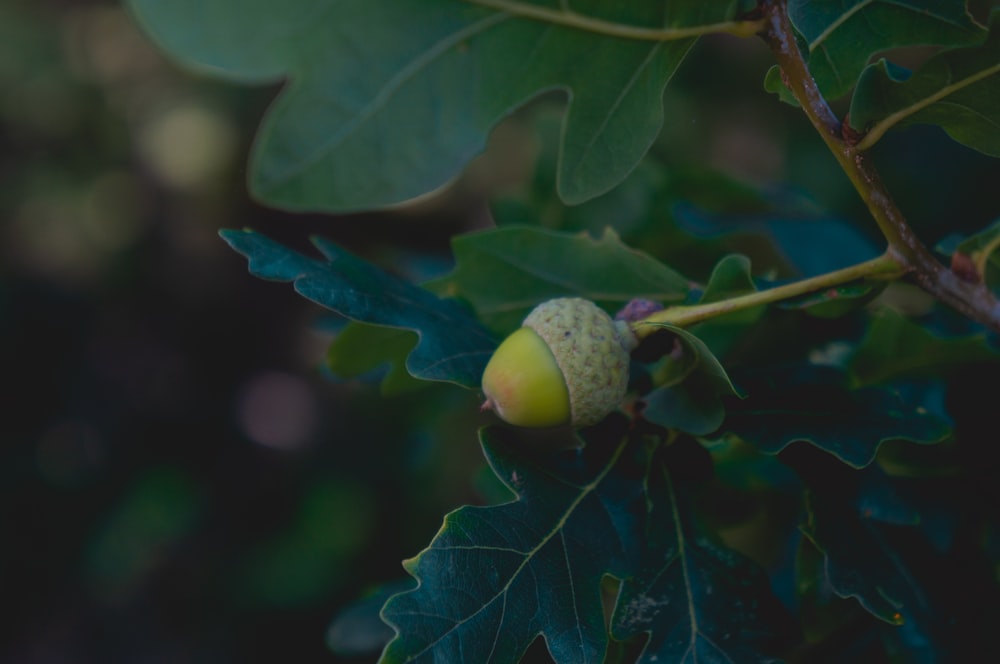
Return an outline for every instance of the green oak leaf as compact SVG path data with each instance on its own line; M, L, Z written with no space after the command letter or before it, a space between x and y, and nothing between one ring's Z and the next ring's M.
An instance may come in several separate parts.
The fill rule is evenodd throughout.
M687 296L689 283L687 279L648 255L627 247L609 227L598 241L585 233L574 234L555 232L529 227L505 227L456 237L451 241L457 265L452 273L426 286L439 294L460 298L470 303L480 319L493 330L505 332L517 327L531 308L543 301L554 297L581 296L613 311L637 296L665 302L679 302Z
M912 652L904 661L950 661L964 659L952 651L957 636L964 648L969 644L947 625L965 607L976 601L941 589L963 585L979 574L979 570L957 571L940 557L955 544L955 532L961 530L967 505L960 496L967 481L958 477L925 478L917 480L888 476L877 463L860 470L849 468L810 446L795 446L780 455L781 461L793 468L808 488L806 494L807 519L800 529L806 536L800 543L796 568L800 602L816 627L828 634L832 624L824 628L814 620L839 623L860 608L885 621L878 630ZM852 599L858 604L845 605L830 602L833 597ZM845 650L838 659L849 656ZM961 578L970 571L972 578ZM933 650L937 657L926 657ZM923 658L913 656L921 650ZM840 620L834 618L839 608Z
M666 357L654 374L654 380L660 385L641 398L645 404L642 413L644 418L663 427L680 430L695 435L706 435L718 429L725 417L726 412L722 397L740 395L721 364L705 343L692 333L674 326L657 324L677 337L678 351Z
M948 47L981 43L985 33L968 12L964 2L935 0L845 0L841 2L816 3L809 0L791 0L788 10L791 20L808 44L808 65L822 93L829 99L841 98L853 88L870 58L878 52L908 46L939 46Z
M912 74L882 59L866 68L859 81L850 106L850 123L856 131L867 132L860 145L866 149L892 127L919 123L939 125L955 140L971 148L995 157L1000 157L1000 10L994 13L989 38L982 46L947 50L932 57Z
M672 204L684 200L713 210L758 211L769 208L764 193L744 182L697 164L666 163L665 156L653 151L617 186L608 192L578 205L562 205L555 190L555 173L558 160L562 112L553 103L538 107L519 124L533 145L538 145L532 176L521 186L496 192L490 203L492 216L498 226L531 224L562 231L586 231L599 236L609 224L625 238L640 236L670 256L678 250L676 237L661 237L668 231Z
M698 303L709 303L727 299L752 292L757 290L751 275L750 261L746 256L735 254L722 258L715 267ZM739 314L750 319L754 318L742 310Z
M781 69L778 65L773 65L768 70L765 75L763 87L766 91L777 95L780 101L795 107L799 106L798 101L783 80Z
M634 168L656 137L663 123L662 92L696 39L631 39L565 25L565 17L589 19L628 29L703 28L735 19L737 3L607 3L596 0L576 0L571 11L540 2L495 3L461 0L292 0L279 4L262 0L129 0L129 7L150 36L169 54L201 71L240 82L288 81L264 120L251 157L250 187L266 203L301 210L365 210L404 201L444 185L483 149L493 125L529 100L553 89L563 92L568 100L558 171L558 190L565 202L578 203L612 188Z
M248 258L250 272L261 278L292 283L297 292L308 299L354 320L379 325L416 331L419 340L406 360L407 370L420 379L451 382L470 388L478 388L483 370L497 344L496 340L465 308L455 301L440 298L428 291L387 273L321 238L312 241L328 260L313 259L283 246L253 231L224 230L219 233L234 249Z
M383 653L383 663L437 661L516 662L539 635L543 637L555 664L603 662L609 646L601 582L623 578L612 623L612 634L617 640L651 632L642 662L692 646L691 656L703 656L713 640L719 644L718 650L739 661L762 661L760 654L785 643L787 624L762 572L746 559L712 542L697 528L688 495L693 484L688 456L643 435L629 435L629 422L616 416L584 432L585 447L555 454L539 451L539 440L527 440L523 430L491 426L481 433L482 446L492 470L517 497L513 501L490 507L464 507L450 514L430 546L404 566L419 581L416 588L391 598L381 613L398 634ZM684 463L684 482L674 481L667 468ZM705 450L689 439L692 448L707 458Z
M650 221L654 196L666 185L667 175L666 168L656 157L655 153L648 154L620 184L609 191L578 205L568 206L562 203L556 190L555 173L558 165L561 137L562 109L554 104L539 104L538 108L526 115L522 126L530 145L536 148L537 152L531 165L531 174L521 186L499 190L490 200L491 215L498 226L536 224L550 229L567 231L586 230L597 235L610 225L622 233L627 233Z
M720 545L697 529L690 506L671 475L684 469L672 470L654 461L653 467L662 472L652 472L646 481L647 505L645 543L638 571L624 581L612 619L612 634L616 639L627 640L644 632L650 635L636 663L672 662L687 664L702 662L759 662L778 661L766 655L787 644L791 629L784 610L772 593L767 577L754 563L735 552Z
M890 624L899 625L907 623L927 626L933 619L931 601L917 575L907 562L910 556L900 543L907 539L894 537L900 529L860 515L852 506L816 492L808 492L808 519L802 530L812 543L824 554L826 561L825 570L828 582L836 594L842 597L853 597L871 614Z
M382 394L388 396L406 392L426 384L414 378L405 368L407 357L417 343L417 335L411 330L373 325L351 321L338 332L328 348L326 358L327 368L335 375L342 378L355 378L373 374L384 370L380 383Z
M525 446L520 429L489 427L480 432L483 449L492 470L517 497L514 501L492 507L463 507L449 514L429 547L404 566L420 582L414 590L394 596L383 609L383 617L398 633L383 652L382 662L516 662L540 634L556 664L602 663L608 644L602 601L601 583L606 574L623 579L638 554L637 523L643 511L643 449L638 441L628 439L625 419L613 417L584 433L588 443L584 448L557 454L538 453L538 445Z
M890 440L907 440L922 444L942 442L950 434L950 428L943 420L919 406L906 405L893 390L873 387L854 389L847 387L846 375L830 366L808 366L769 370L766 375L752 374L739 378L740 387L748 394L744 400L728 403L726 419L719 433L732 433L766 453L777 454L796 441L808 442L856 468L864 467L873 461L881 444Z
M714 317L691 328L691 332L697 336L716 356L725 356L727 352L744 338L748 328L758 322L765 314L767 307L762 305L739 310ZM750 259L743 255L734 254L723 257L715 266L698 303L705 304L716 302L756 292L757 288L752 276Z
M873 312L871 323L865 336L853 354L849 364L849 369L856 385L863 386L890 382L896 379L935 376L971 363L1000 362L1000 353L990 345L984 333L952 338L937 336L922 326L890 308L882 308Z
M803 483L815 492L837 501L860 516L888 524L903 526L914 526L920 524L923 516L921 507L913 500L912 483L907 484L907 479L889 475L880 463L872 464L860 469L844 465L839 460L815 447L804 445L796 445L785 450L777 457L781 463L795 472Z

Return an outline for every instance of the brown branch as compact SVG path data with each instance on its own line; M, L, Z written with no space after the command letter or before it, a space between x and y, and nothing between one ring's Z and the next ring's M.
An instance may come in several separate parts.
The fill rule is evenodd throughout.
M938 260L914 233L882 181L867 152L858 148L841 134L842 123L829 106L818 88L798 47L784 0L765 0L763 4L765 26L760 34L771 49L781 70L783 80L858 192L889 244L888 250L906 267L911 280L939 300L951 306L966 316L1000 332L1000 303L982 281L976 282L961 278Z

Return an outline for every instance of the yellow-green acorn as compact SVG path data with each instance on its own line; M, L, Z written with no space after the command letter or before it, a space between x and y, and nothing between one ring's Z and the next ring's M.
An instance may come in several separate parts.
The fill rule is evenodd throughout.
M601 420L620 404L625 394L628 382L629 353L637 342L627 323L614 320L594 303L580 298L557 298L538 305L524 320L521 327L504 340L494 353L483 374L482 387L487 399L482 407L492 409L508 423L528 427L544 427L568 423L574 426L588 426Z

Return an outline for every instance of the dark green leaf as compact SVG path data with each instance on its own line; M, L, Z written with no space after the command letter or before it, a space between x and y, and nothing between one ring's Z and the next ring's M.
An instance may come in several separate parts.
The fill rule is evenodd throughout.
M939 125L955 140L971 148L1000 158L1000 12L996 12L989 38L983 46L948 50L938 54L913 73L894 67L884 59L868 67L861 76L850 106L850 121L855 130L869 132L861 143L866 149L892 127L918 123Z
M307 257L252 231L223 230L220 234L234 249L248 258L250 272L261 278L293 283L297 292L309 299L354 320L415 331L420 338L407 359L407 369L416 377L427 380L450 381L466 387L478 388L483 370L496 346L496 340L458 303L437 297L428 291L389 274L320 238L313 241L328 260L322 261Z
M808 277L836 270L878 256L881 251L874 243L850 224L840 220L830 218L751 217L713 214L688 206L679 206L676 212L676 218L683 229L701 238L712 238L737 233L751 233L764 235L770 239L786 260L800 276Z
M785 641L790 632L783 610L771 592L766 575L751 562L735 552L722 547L698 531L693 522L690 508L676 490L670 471L663 469L647 478L648 511L646 523L648 528L639 572L624 582L612 620L612 636L624 640L645 632L649 633L649 638L637 662L644 664L656 662L694 663L699 662L773 662L766 655Z
M812 477L802 476L810 487L808 521L802 529L825 556L824 572L833 591L841 597L853 597L867 610L895 628L887 626L882 630L906 652L901 661L961 661L984 648L980 635L966 630L970 624L995 624L996 589L993 582L994 570L980 564L980 552L969 552L965 532L981 528L983 489L967 476L944 476L914 479L889 477L873 465L859 473L845 469L813 469Z
M671 208L677 201L687 201L711 210L758 211L769 208L764 193L747 183L695 163L679 163L675 157L666 164L665 156L652 151L615 189L578 205L568 206L561 204L555 190L555 171L559 152L561 111L548 104L540 106L531 113L518 115L525 120L519 125L537 149L533 175L522 187L498 192L491 202L492 216L499 226L536 224L552 230L571 231L585 230L596 236L602 235L606 227L611 226L624 238L642 236L655 244L665 256L683 255L683 248L677 248L677 237L662 237L670 231Z
M484 452L495 473L519 498L496 507L464 507L448 515L430 546L404 566L420 583L415 590L395 596L386 604L382 615L398 632L383 654L383 662L516 662L538 635L542 635L556 664L596 663L603 661L608 642L602 605L601 582L606 573L623 579L637 553L636 523L643 511L641 450L627 440L624 419L612 418L586 434L592 439L585 448L555 455L535 452L537 445L526 447L518 429L490 427L481 433Z
M955 532L964 529L969 505L961 495L968 481L957 477L926 478L917 480L889 476L875 463L859 471L846 467L810 446L794 446L780 456L782 461L792 466L808 488L807 522L801 528L807 536L800 546L799 589L804 592L803 609L816 621L829 623L855 616L854 606L861 607L885 621L879 631L909 651L901 661L957 661L953 647L968 648L967 635L953 629L970 611L978 622L980 609L974 607L985 598L970 596L978 591L961 586L986 572L975 566L955 565L948 558L955 542ZM850 598L858 602L848 606L830 601L833 597ZM813 624L829 638L832 625ZM845 651L837 661L849 655Z
M526 17L463 0L293 0L283 3L237 0L130 0L130 5L143 26L162 47L189 65L239 81L289 81L263 123L251 161L251 187L255 194L269 203L296 209L352 210L373 208L405 200L443 185L483 148L491 128L510 111L543 92L558 88L571 100L565 118L558 181L559 194L568 202L580 202L609 189L625 178L648 149L662 126L662 92L695 40L628 39ZM734 3L618 3L576 2L572 14L647 29L695 27L733 19ZM546 4L516 3L531 9L567 14Z
M711 440L699 439L699 443L710 452L713 463L713 476L724 486L748 495L760 493L762 486L789 494L798 492L800 482L789 467L781 462L777 456L763 453L733 435L722 438Z
M796 600L805 640L812 643L819 642L826 638L845 622L844 614L847 613L846 601L833 593L826 576L824 556L811 541L803 536L799 541L795 556L794 567Z
M762 305L738 310L712 318L691 328L692 332L717 356L723 356L744 337L748 328L758 322L768 309ZM752 277L750 260L744 256L735 254L724 257L715 266L698 304L705 304L729 299L758 291Z
M891 309L883 308L874 312L870 326L866 335L852 357L849 368L857 385L869 385L888 382L902 378L938 376L945 372L960 368L964 364L979 362L997 362L1000 358L1000 353L990 346L984 334L951 338L937 337L922 326Z
M740 661L759 661L760 652L782 641L785 613L778 607L762 572L740 556L708 541L706 534L697 530L686 494L694 484L689 456L673 456L685 479L682 483L666 475L664 457L678 450L677 443L667 448L639 436L627 438L628 423L622 418L612 418L584 433L588 442L585 448L556 454L539 452L538 440L526 440L522 430L495 427L484 430L481 440L491 468L518 499L496 507L465 507L449 515L430 547L405 565L420 582L416 589L391 598L382 615L398 632L384 653L384 662L413 661L515 662L538 635L542 635L556 664L603 661L609 644L602 602L602 579L624 579L613 621L613 636L626 639L646 631L652 633L642 661L648 662L691 646L690 656L702 656L717 642L716 650ZM691 449L708 458L698 443L688 440Z
M704 303L716 302L752 292L757 290L752 278L749 259L741 255L732 255L723 257L715 267L699 302ZM740 311L739 315L753 319L754 317L744 311Z
M782 78L781 69L778 65L771 66L765 75L764 84L764 89L769 92L776 94L781 101L797 108L799 105L797 100Z
M858 515L863 518L901 526L912 526L920 524L921 516L919 510L901 495L877 465L874 464L864 469L865 473L859 480L860 484L855 505Z
M900 439L925 444L937 443L946 438L950 431L945 422L920 407L904 404L896 392L880 388L849 389L843 374L831 367L814 366L769 371L767 375L751 375L738 381L748 395L746 399L728 404L726 420L720 432L731 432L767 453L778 453L795 441L805 441L833 455L851 466L860 468L872 462L880 445L885 441Z
M739 395L721 364L704 342L688 331L672 326L660 326L676 336L679 347L677 352L664 359L653 379L661 385L643 397L645 406L642 412L645 419L670 429L676 429L696 435L706 435L716 430L722 423L725 416L725 408L722 400L723 396Z
M352 321L338 331L327 352L327 366L332 373L342 378L354 378L378 373L381 380L381 390L384 395L393 395L408 391L424 384L417 380L405 369L407 357L417 343L417 335L411 330L360 323Z
M522 226L526 224L536 224L552 230L571 231L587 231L596 236L602 234L608 226L623 234L633 231L650 222L654 215L653 207L657 197L669 183L664 165L649 154L618 186L607 192L580 204L571 206L562 204L555 189L554 172L558 155L558 143L561 139L558 124L553 127L552 112L535 113L531 125L533 142L542 144L534 165L534 176L522 187L512 191L501 191L490 201L493 218L498 226Z
M676 302L686 297L689 281L652 257L624 245L612 230L607 229L599 241L584 233L578 234L559 233L526 227L505 227L500 229L459 236L452 241L457 265L452 273L427 285L438 293L464 299L472 305L481 320L496 331L508 331L518 326L529 310L542 301L560 296L581 296L612 310L637 297Z
M789 14L796 28L801 32L808 44L808 60L810 69L824 95L832 99L845 95L852 88L871 57L878 52L906 46L931 45L950 47L981 42L985 31L969 16L964 2L933 0L846 0L842 2L816 3L809 0L793 0L789 5Z
M803 528L807 536L827 557L826 571L830 585L840 597L855 597L867 611L888 623L898 625L914 620L927 621L931 610L930 603L923 588L905 562L906 556L894 546L891 527L861 516L852 509L826 497L810 494L808 523Z
M835 499L856 514L865 518L896 525L915 525L921 522L921 510L908 497L906 491L901 489L903 480L888 475L880 464L872 464L860 469L846 466L837 459L812 446L804 445L795 445L784 451L778 457L782 464L795 471L801 481L813 491Z

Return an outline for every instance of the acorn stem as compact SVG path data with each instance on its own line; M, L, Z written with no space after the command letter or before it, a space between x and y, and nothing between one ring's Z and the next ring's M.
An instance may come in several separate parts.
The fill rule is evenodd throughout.
M664 325L683 327L695 324L728 313L785 300L863 279L889 280L899 278L907 271L893 252L888 251L879 257L838 270L764 290L703 304L674 306L653 313L645 318L631 323L631 328L637 338L641 339L655 332Z

